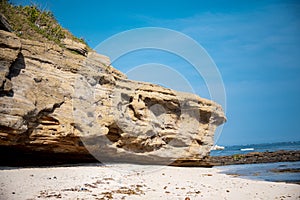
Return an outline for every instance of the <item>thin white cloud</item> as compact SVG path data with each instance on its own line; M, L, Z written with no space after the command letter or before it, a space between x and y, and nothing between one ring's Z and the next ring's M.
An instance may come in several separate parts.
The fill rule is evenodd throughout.
M202 44L214 56L217 63L229 63L224 67L231 67L235 68L244 65L252 68L257 66L258 68L263 67L295 68L299 68L300 56L300 39L298 35L300 34L300 6L291 4L275 4L262 7L261 9L242 13L201 13L187 18L168 20L146 17L142 18L147 21L151 25L161 26L178 30L192 37Z

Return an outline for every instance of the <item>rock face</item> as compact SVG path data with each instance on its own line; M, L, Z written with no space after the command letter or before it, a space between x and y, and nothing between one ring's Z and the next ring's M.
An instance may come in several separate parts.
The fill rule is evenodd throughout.
M85 56L86 56L88 51L86 45L82 43L77 42L67 38L66 37L63 41L63 45L68 49L72 51L74 51Z
M4 15L3 16L0 12L0 30L3 30L11 32L13 31L7 20Z
M83 157L91 154L102 162L132 162L158 164L168 164L178 160L200 160L207 156L213 143L213 136L216 127L226 121L222 108L214 102L199 97L195 95L178 92L152 84L128 80L125 75L110 66L109 58L94 52L83 52L84 55L76 54L53 43L44 43L19 38L13 33L0 30L0 135L0 146L43 153L64 154L73 154Z

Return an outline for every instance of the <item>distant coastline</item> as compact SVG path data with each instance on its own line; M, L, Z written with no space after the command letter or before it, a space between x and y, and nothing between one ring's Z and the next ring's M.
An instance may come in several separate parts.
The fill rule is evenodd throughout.
M242 164L249 164L264 163L285 162L293 162L300 161L300 150L289 151L283 150L278 150L280 151L270 152L252 152L245 154L236 154L228 156L210 156L208 160L210 160L208 162L213 166L231 165Z
M296 142L285 142L275 143L259 144L243 145L227 146L222 150L215 150L211 151L209 161L213 165L218 166L222 165L243 164L263 163L284 162L291 162L300 161L300 142L298 141Z

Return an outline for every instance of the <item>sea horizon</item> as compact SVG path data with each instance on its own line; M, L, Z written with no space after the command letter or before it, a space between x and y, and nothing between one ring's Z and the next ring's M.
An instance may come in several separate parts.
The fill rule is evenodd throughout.
M237 154L246 154L252 152L271 152L283 150L288 151L300 150L300 141L293 141L289 142L285 142L263 143L254 144L236 145L217 145L225 148L222 150L212 150L210 153L211 156L227 156Z

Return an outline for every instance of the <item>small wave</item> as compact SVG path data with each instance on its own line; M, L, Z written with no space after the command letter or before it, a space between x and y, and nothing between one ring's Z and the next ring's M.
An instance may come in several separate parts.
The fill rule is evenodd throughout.
M254 151L254 148L241 148L243 149L239 149L242 151Z

